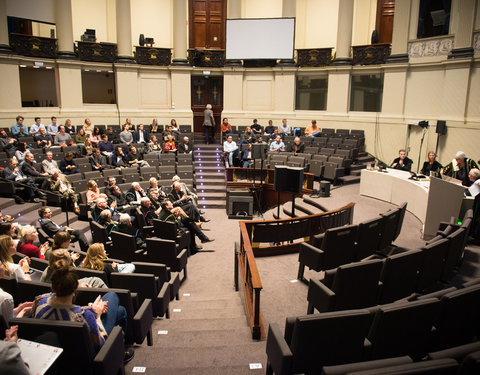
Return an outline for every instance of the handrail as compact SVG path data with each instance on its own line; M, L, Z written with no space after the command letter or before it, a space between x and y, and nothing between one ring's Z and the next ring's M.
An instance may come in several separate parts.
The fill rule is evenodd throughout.
M244 301L248 320L252 333L252 338L257 340L266 338L266 334L260 307L260 293L263 288L260 276L255 259L255 254L252 242L255 225L266 225L270 224L274 226L282 224L286 225L290 222L306 221L305 225L310 229L310 235L317 234L326 228L317 227L315 231L311 225L320 220L322 216L334 215L338 212L347 213L342 218L342 222L338 225L344 225L344 223L351 223L353 215L353 208L355 204L352 202L335 210L324 212L314 215L286 219L262 221L240 221L240 246L235 248L235 268L234 275L235 287L238 292L240 283L238 279L241 278L243 285L241 296ZM299 246L300 242L296 242L285 246L292 245ZM259 255L270 255L275 253L272 252Z

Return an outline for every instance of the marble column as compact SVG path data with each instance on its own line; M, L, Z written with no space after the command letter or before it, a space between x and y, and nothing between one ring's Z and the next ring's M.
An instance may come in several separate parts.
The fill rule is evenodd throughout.
M117 62L128 63L133 63L135 62L132 56L132 49L131 26L131 4L130 0L116 0L116 20L117 42Z
M187 52L187 0L174 0L173 3L173 17L174 27L173 34L174 38L173 43L173 65L188 65Z
M408 62L409 58L408 53L408 41L411 13L410 11L411 7L411 0L404 0L395 2L395 8L393 29L391 50L391 54L387 60L387 63L393 63Z
M55 0L55 18L56 26L57 48L57 54L59 58L71 59L75 59L73 34L72 19L72 7L71 0Z
M352 32L353 20L354 0L339 0L338 24L337 28L336 51L336 56L332 63L334 65L351 65L352 61L351 54Z
M296 0L283 0L282 3L282 17L294 18L296 15ZM279 61L280 65L285 66L293 66L295 65L295 61L292 57L292 59L283 59Z
M6 0L0 0L0 53L11 53L11 49L9 43L8 27L7 23L6 4Z
M473 32L475 23L476 5L477 1L453 1L451 5L450 32L455 34L454 44L455 48L450 53L449 58L471 58L474 54L474 50L472 46ZM455 30L451 30L453 25L455 25Z

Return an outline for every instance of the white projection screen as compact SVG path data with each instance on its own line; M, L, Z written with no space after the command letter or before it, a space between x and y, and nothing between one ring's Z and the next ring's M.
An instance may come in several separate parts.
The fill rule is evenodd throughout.
M226 19L226 59L239 59L243 60L252 59L292 59L294 51L295 27L295 18L274 18L270 19Z

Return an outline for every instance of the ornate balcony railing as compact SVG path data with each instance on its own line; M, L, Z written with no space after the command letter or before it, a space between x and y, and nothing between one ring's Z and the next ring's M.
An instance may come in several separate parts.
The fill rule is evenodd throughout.
M448 56L454 47L454 37L449 35L439 36L430 38L418 39L409 41L408 46L408 52L409 58L416 58L438 56Z
M57 56L57 40L52 38L48 38L14 33L10 33L10 43L13 50L18 54L32 57L51 58L55 59Z
M370 44L372 45L352 46L353 54L352 65L364 65L381 64L385 64L387 59L390 55L391 51L391 44Z
M166 48L145 47L137 46L136 45L135 58L138 64L147 65L152 65L167 66L171 64L171 50Z
M189 49L188 58L190 66L205 67L223 67L225 64L225 50L200 49Z
M332 52L332 48L317 48L315 49L297 49L297 66L302 67L315 67L326 66L331 64Z
M77 41L78 49L78 56L80 60L98 62L107 62L111 63L116 61L117 55L117 45L112 43L97 43L81 41Z

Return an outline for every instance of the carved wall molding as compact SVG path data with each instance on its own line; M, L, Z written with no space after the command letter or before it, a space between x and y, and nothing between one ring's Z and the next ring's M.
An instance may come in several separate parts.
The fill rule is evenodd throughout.
M389 56L391 52L391 48L390 44L370 44L372 45L352 46L353 55L352 62L353 65L363 65L384 64Z
M77 41L78 49L78 56L80 60L88 61L101 62L115 62L117 55L117 45L112 43L95 43L91 42Z
M138 64L147 65L154 65L167 66L171 64L171 50L166 48L144 47L136 46L135 59Z
M415 58L437 56L447 56L454 47L454 36L447 36L449 37L430 38L426 40L416 40L409 42L408 46L408 50L409 58Z
M331 64L332 48L317 48L313 49L297 49L297 66L311 67L315 67L326 66Z
M10 43L13 50L17 53L21 55L33 57L53 58L57 58L57 40L55 39L21 34L11 33L10 36Z
M478 57L479 55L480 57L480 31L476 32L475 32L473 36L473 41L474 55Z
M188 49L188 56L190 66L205 67L223 67L225 64L225 50L201 49Z

